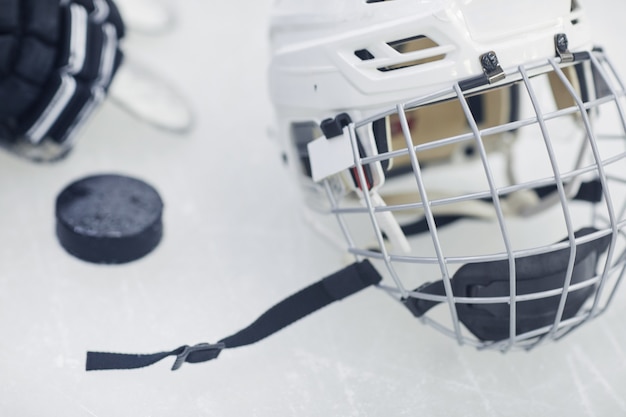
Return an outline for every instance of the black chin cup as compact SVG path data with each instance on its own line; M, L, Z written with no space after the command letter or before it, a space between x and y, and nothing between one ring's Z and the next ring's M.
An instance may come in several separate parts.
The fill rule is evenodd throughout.
M562 289L565 283L567 267L570 259L570 247L546 253L517 258L515 262L516 284L516 295L520 296L553 290ZM482 298L510 296L510 272L508 260L466 264L459 269L451 280L452 291L455 297ZM510 303L456 303L458 319L481 341L498 341L506 339L510 336ZM529 300L516 301L516 334L523 334L552 325L555 321L562 294ZM578 245L577 244L575 262L570 285L579 284L591 279L595 276L600 255L607 250L611 239L610 234ZM566 320L575 316L596 288L594 284L569 291L561 320ZM410 297L402 301L416 317L420 317L440 302ZM443 280L423 285L416 292L446 296ZM576 239L597 231L593 228L584 228L575 233Z

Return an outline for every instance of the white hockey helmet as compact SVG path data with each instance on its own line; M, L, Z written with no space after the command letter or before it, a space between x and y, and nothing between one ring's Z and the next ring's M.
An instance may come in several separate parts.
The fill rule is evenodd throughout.
M575 0L529 1L477 0L277 0L271 22L272 57L269 73L270 89L277 120L277 130L287 160L304 191L311 223L355 258L370 260L385 278L380 287L405 304L414 315L460 343L503 350L534 347L544 340L557 339L605 310L613 296L623 271L626 180L624 86L602 50L592 46L584 14Z

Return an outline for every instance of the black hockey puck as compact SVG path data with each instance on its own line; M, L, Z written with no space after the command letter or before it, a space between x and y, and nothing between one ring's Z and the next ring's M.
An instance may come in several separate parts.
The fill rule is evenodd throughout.
M80 259L94 263L117 264L133 261L142 257L152 251L160 242L163 232L162 218L163 204L159 195L153 187L140 180L121 175L107 174L87 177L72 183L59 193L56 202L56 233L60 243L66 251Z

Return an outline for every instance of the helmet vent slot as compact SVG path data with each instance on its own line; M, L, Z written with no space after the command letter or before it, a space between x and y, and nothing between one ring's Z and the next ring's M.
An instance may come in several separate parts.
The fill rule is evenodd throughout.
M439 46L435 41L428 37L423 35L420 35L387 43L387 44L398 52L403 54L411 52L419 51Z
M440 45L430 38L422 35L412 37L398 40L386 43L387 45L401 55L406 55L407 60L399 63L377 68L379 71L383 72L416 66L445 59L445 53L441 53ZM415 59L411 59L411 55L415 55ZM431 54L427 53L432 50Z
M354 51L354 54L363 61L370 60L375 58L373 54L371 52L366 49L362 49Z

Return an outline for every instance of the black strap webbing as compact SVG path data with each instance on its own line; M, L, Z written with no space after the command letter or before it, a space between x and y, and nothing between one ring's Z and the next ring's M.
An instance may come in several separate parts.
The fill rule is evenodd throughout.
M412 312L415 317L421 317L432 308L441 302L412 297L408 297L402 301L408 309ZM445 288L443 280L426 283L415 290L415 291L434 295L445 296L446 294Z
M103 352L87 352L86 370L133 369L151 365L169 356L177 356L172 370L178 369L184 362L193 363L202 362L217 358L222 350L251 344L265 338L287 326L335 301L342 299L380 282L381 277L368 260L351 265L317 282L290 296L272 307L246 328L213 344L203 343L193 346L182 346L174 350L150 354L127 354Z

